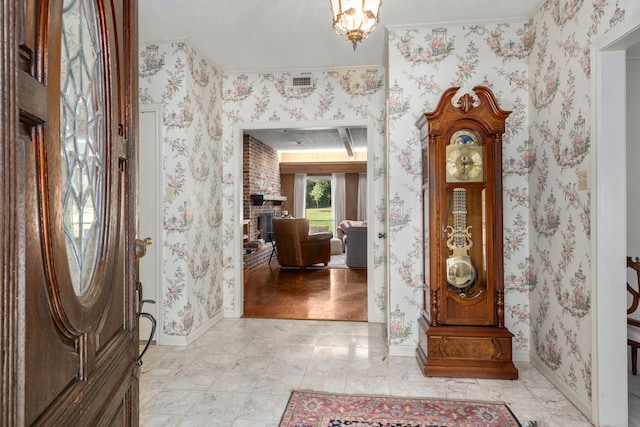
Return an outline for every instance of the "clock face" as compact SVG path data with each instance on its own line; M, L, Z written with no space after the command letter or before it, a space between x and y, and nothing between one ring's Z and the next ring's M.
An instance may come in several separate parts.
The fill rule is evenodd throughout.
M446 182L484 182L484 163L483 165L484 155L483 146L479 145L450 144L446 146Z
M455 133L451 136L449 144L452 145L480 145L480 139L477 133L471 130L465 129L454 132Z

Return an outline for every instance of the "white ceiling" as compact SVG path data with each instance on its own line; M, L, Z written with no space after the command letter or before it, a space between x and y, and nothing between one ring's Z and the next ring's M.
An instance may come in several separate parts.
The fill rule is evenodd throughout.
M308 151L319 152L342 151L346 150L343 140L338 129L334 128L322 129L315 128L313 129L280 129L258 130L245 130L244 133L250 135L279 152L291 152ZM367 128L347 128L344 133L349 135L354 152L366 152L367 146Z
M380 12L380 22L374 32L354 50L351 43L336 34L332 27L332 19L329 0L139 0L139 37L141 42L187 40L207 57L224 73L243 72L287 71L360 66L383 66L385 27L452 22L492 22L527 18L542 0L383 0ZM286 132L279 130L263 130L245 131L278 151L319 150L336 150L345 146L336 129L311 130L291 129ZM366 129L351 129L356 149L366 145Z
M352 44L336 34L332 27L332 19L329 0L139 0L139 37L142 42L177 40L187 40L213 62L222 72L256 72L378 65L383 65L385 27L452 22L491 22L526 18L543 0L383 0L380 12L380 22L374 32L353 51Z

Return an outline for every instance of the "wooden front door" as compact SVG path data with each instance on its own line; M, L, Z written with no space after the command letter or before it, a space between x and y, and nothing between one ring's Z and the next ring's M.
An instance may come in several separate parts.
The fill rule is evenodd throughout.
M0 110L2 211L0 218L3 260L2 301L2 388L0 425L61 425L65 426L138 425L138 320L137 263L134 250L136 226L137 62L137 2L128 0L0 0L2 29L0 33L0 91L3 103Z

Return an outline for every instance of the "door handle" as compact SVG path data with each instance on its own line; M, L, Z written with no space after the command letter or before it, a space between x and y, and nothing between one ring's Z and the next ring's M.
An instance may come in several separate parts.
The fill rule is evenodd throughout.
M146 248L153 243L153 240L149 237L148 237L143 240L139 239L135 239L135 256L138 260L139 259L145 256L146 252Z
M378 238L381 239L387 238L386 237L386 233L379 232L378 234Z
M156 328L157 324L156 320L152 314L145 312L140 312L138 315L139 318L145 318L151 322L151 329L150 334L147 340L143 349L135 361L136 369L136 374L138 379L141 371L142 359L144 355L148 349L155 333ZM140 311L144 303L150 303L155 304L155 301L149 299L145 299L140 302ZM140 288L142 284L138 283ZM142 295L141 289L139 295Z

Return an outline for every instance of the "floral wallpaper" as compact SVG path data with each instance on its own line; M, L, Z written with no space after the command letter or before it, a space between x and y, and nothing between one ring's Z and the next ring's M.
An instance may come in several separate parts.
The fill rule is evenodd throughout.
M527 359L530 347L529 296L531 284L531 258L528 239L529 217L529 197L528 174L536 162L527 126L529 110L528 101L529 86L528 61L534 37L528 22L473 25L415 27L390 30L388 38L389 52L389 121L389 228L390 252L389 262L391 290L389 304L391 308L389 338L392 351L402 354L413 353L418 341L418 320L423 302L423 283L429 284L428 267L423 271L423 258L422 231L422 183L421 146L416 121L422 114L435 108L444 90L452 86L461 87L457 96L472 92L473 86L484 85L492 89L502 109L512 111L507 120L503 143L505 302L505 324L515 336L513 343L514 358Z
M534 37L529 63L530 87L529 106L532 113L529 125L535 163L530 172L529 216L530 223L528 232L533 261L531 265L531 358L544 372L562 382L583 406L589 407L592 396L592 292L591 266L590 191L578 189L578 173L590 170L591 134L591 104L590 45L596 37L607 32L624 20L626 14L640 7L636 1L577 0L563 1L545 1L532 19L531 30Z
M140 45L140 104L163 104L162 144L163 178L163 279L161 297L162 322L161 329L165 336L187 337L211 319L222 314L222 208L222 173L222 119L222 76L204 57L185 42Z
M486 85L492 89L502 108L514 111L508 118L503 150L505 282L506 299L505 324L515 334L514 357L530 357L546 374L572 393L574 399L590 407L592 350L591 335L590 228L590 191L578 189L578 173L590 168L590 45L592 38L607 31L623 21L630 8L637 10L640 6L632 1L549 0L542 3L529 22L452 26L437 26L391 29L389 33L389 141L389 215L391 306L390 346L415 346L418 312L421 302L420 240L413 237L413 244L407 245L421 225L419 218L421 197L418 132L412 125L420 114L435 107L442 91L451 86L462 86L460 94L468 92L476 85ZM394 326L393 317L403 320Z
M297 123L364 119L376 122L372 146L375 214L371 221L375 233L387 233L387 239L374 241L375 320L388 324L390 353L413 355L418 341L417 322L422 304L423 283L429 279L423 270L422 205L420 140L415 123L420 115L435 108L442 92L450 86L461 86L460 96L479 84L491 87L502 109L511 110L503 144L505 324L514 335L514 358L531 360L584 407L590 407L592 350L591 333L592 286L590 274L590 190L578 190L578 174L590 168L591 119L590 42L623 21L626 15L640 10L636 0L545 0L529 21L388 28L388 62L384 68L360 67L311 71L311 86L299 89L290 85L291 72L275 72L222 75L186 43L162 43L140 46L140 102L164 104L165 220L163 330L166 334L187 335L224 310L225 316L237 312L238 265L235 236L237 207L236 186L242 183L235 170L243 149L234 130L245 123Z
M307 87L295 87L291 85L292 73L285 72L238 74L225 75L223 81L223 118L224 150L223 154L224 228L223 245L225 249L223 266L224 270L224 313L234 313L240 301L236 301L236 275L239 263L235 258L234 248L241 243L235 241L234 231L237 227L236 204L243 202L235 200L236 186L242 183L235 175L235 165L242 153L242 146L238 144L238 136L234 134L235 124L283 122L283 127L294 127L297 122L363 120L374 122L374 135L370 136L371 143L369 149L373 151L373 180L375 207L375 219L368 221L375 233L384 232L386 227L385 178L385 146L383 137L385 116L385 75L381 68L357 68L318 70L304 74L310 77L312 83ZM375 296L374 319L378 322L384 322L386 317L385 260L384 240L373 241Z

